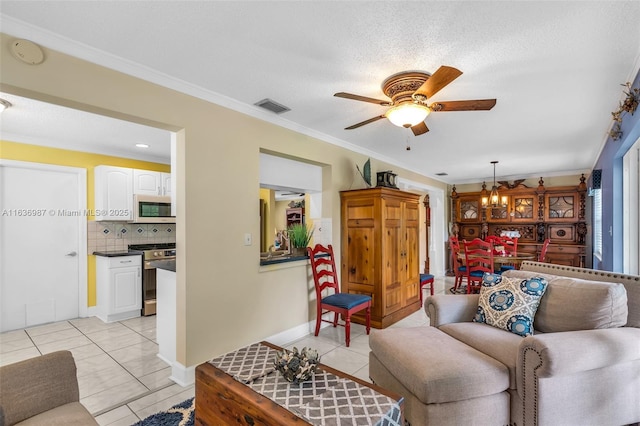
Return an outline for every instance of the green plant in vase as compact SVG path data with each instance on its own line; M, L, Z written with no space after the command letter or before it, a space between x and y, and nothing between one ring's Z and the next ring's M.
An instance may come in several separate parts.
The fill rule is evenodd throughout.
M309 228L305 225L301 224L292 224L288 229L288 235L290 244L292 249L291 252L292 255L306 255L306 249L313 235L313 228Z

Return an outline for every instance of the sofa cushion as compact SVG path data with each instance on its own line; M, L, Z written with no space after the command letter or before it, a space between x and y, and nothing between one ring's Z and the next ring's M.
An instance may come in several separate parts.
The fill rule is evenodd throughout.
M483 323L523 336L532 335L534 330L533 323L539 303L547 288L547 281L540 277L533 277L526 279L504 277L498 274L485 274L482 283L477 311L473 321Z
M94 418L80 402L73 402L55 408L20 422L15 426L76 426L80 426L99 425Z
M519 348L523 341L521 336L482 323L466 322L454 323L442 325L439 329L454 338L495 359L505 365L509 371L509 385L511 389L516 389L516 367L518 352Z
M424 404L441 403L464 400L497 394L509 388L509 370L497 360L457 340L434 327L423 326L411 328L391 328L380 330L372 330L369 340L370 350L394 377Z
M543 274L537 272L521 271L507 271L502 276L507 277L525 279L535 276L543 276L548 280L549 285L545 295L542 299L535 318L536 329L545 332L559 332L621 327L627 322L628 311L626 290L622 284L588 280Z

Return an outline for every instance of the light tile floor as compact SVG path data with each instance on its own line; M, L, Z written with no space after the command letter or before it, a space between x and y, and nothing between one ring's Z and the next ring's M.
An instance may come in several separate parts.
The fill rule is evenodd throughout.
M127 426L194 396L194 386L182 387L169 380L170 368L156 356L157 351L155 316L138 318L107 324L94 317L69 320L0 334L0 366L58 350L66 349L72 352L77 365L81 402L93 414L100 425ZM344 327L328 327L321 329L318 337L310 335L284 345L287 349L311 347L320 351L322 363L362 379L368 381L368 361L369 345L364 325L353 324L351 331L351 344L345 347ZM429 325L429 321L423 308L390 327L412 327ZM453 278L435 280L435 294L449 294L444 289L452 286Z

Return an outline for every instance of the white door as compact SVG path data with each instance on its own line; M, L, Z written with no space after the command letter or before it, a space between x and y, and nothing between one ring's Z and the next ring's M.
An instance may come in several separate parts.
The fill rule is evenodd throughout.
M1 161L0 166L0 332L44 323L74 318L86 313L86 170L21 162Z

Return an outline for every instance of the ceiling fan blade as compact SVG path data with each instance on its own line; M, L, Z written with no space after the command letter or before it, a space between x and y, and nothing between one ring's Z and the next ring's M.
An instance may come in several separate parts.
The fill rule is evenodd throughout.
M366 102L377 104L383 106L390 106L391 102L389 101L381 100L373 98L357 95L344 92L339 92L334 94L335 97L339 97L349 99Z
M426 126L425 122L422 122L410 128L415 136L418 136L425 133L429 131L428 127Z
M438 70L429 77L414 93L414 95L422 95L428 98L431 97L462 74L462 72L455 68L447 66L441 66Z
M382 119L386 118L386 116L385 115L381 115L364 121L345 128L345 130L351 130L365 125L376 121Z
M473 100L451 101L444 101L435 103L429 106L432 111L463 111L486 110L491 110L496 103L496 99L484 99L482 100Z

